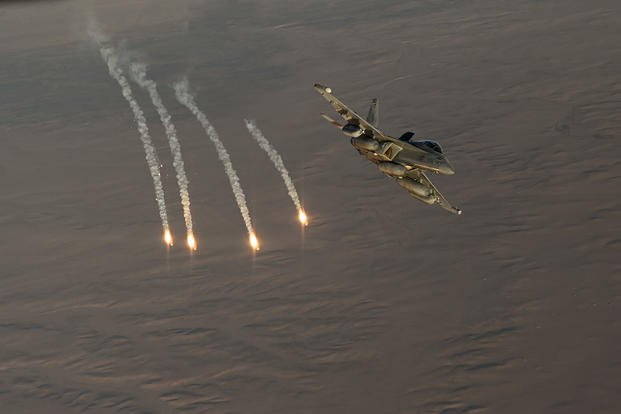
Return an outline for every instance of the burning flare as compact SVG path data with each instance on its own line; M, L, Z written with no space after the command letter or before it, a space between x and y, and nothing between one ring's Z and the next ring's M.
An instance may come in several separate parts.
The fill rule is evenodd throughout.
M307 215L303 209L300 209L299 211L298 218L300 222L303 226L307 226L308 224L308 219Z
M280 174L287 189L291 199L299 213L298 217L303 226L307 226L307 217L302 207L297 191L288 171L281 156L259 129L254 121L251 121L244 119L246 126L251 136L268 155L274 166Z
M197 250L197 243L193 233L188 233L187 238L187 244L191 251L193 251Z
M259 242L255 234L256 233L250 233L249 240L249 242L251 246L254 251L258 251L260 248Z
M100 33L95 26L97 22L91 21L91 26L89 30L91 37L100 45L100 53L108 68L109 75L119 84L123 96L129 105L138 128L140 139L142 143L148 167L152 180L162 226L164 231L168 230L168 218L163 185L161 180L160 165L155 147L151 138L145 115L134 96L130 85L121 67L120 57L115 48L108 44L106 36Z
M147 90L164 126L169 145L173 159L173 164L176 174L186 228L186 232L192 233L193 229L193 222L190 207L189 181L186 174L181 151L181 147L175 126L167 109L164 105L157 89L156 83L147 77L146 71L147 67L145 64L135 62L130 65L130 72L132 79L142 87Z
M171 233L169 229L166 229L164 235L164 240L167 246L173 246L173 239Z
M204 129L208 137L215 147L218 157L222 163L238 206L246 227L247 231L250 236L251 245L256 246L256 251L258 248L258 242L255 237L251 218L246 199L245 194L241 186L239 178L233 166L230 156L218 134L205 115L199 108L196 103L195 98L190 92L189 82L186 78L174 84L175 93L178 101L192 112Z

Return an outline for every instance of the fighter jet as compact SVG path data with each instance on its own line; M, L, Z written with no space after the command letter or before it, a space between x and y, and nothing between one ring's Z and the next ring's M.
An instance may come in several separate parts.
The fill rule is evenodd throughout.
M454 170L437 142L430 140L413 140L414 132L406 132L397 139L385 134L378 129L379 113L378 99L373 99L366 120L350 109L334 96L330 88L316 83L315 88L332 106L345 121L345 126L323 113L322 117L338 128L346 135L351 138L351 143L356 150L370 161L377 165L379 171L395 179L398 184L409 192L412 197L428 205L438 204L445 209L454 214L461 214L462 210L451 205L431 182L427 176L426 172L448 175L454 174Z

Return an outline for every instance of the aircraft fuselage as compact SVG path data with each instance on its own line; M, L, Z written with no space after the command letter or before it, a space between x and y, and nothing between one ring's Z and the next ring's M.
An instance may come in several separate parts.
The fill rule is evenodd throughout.
M381 162L389 161L403 166L407 169L418 168L445 175L450 175L454 174L454 170L446 157L442 154L432 150L425 150L418 148L407 142L399 142L399 144L392 144L393 146L401 148L391 160L390 154L382 153L383 145L391 143L378 143L377 150L372 145L359 145L359 141L366 141L373 138L364 137L362 140L357 137L351 138L351 144L364 156L370 161L377 164ZM368 142L363 143L368 144Z

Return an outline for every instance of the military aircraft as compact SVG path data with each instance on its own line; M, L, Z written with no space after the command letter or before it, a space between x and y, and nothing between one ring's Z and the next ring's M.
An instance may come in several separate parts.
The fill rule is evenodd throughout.
M346 135L351 137L351 143L358 152L372 162L376 164L381 172L395 179L399 185L408 191L411 196L420 201L429 205L438 204L445 209L454 214L461 214L462 210L451 205L431 182L427 176L426 171L447 175L454 175L454 170L437 142L430 140L413 140L414 132L407 132L397 139L389 136L378 130L379 112L378 99L373 99L366 120L350 109L334 96L330 88L316 83L315 88L332 106L346 122L344 126L330 117L322 113L322 117L342 131Z

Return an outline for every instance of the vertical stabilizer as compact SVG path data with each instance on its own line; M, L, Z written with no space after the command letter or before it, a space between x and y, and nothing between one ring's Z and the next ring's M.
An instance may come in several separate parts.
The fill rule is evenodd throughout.
M367 122L375 127L378 127L379 121L379 106L378 99L374 98L371 103L367 117Z

